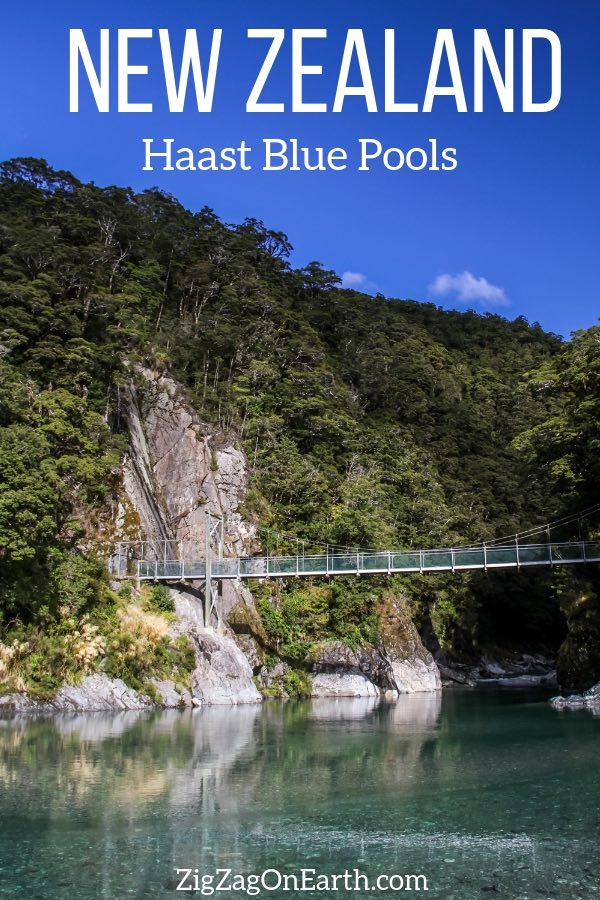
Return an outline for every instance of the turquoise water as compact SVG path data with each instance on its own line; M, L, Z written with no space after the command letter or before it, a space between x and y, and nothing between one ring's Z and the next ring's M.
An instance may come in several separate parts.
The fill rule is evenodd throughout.
M218 867L243 875L274 868L290 875L306 867L330 875L357 868L374 880L379 875L424 874L431 898L549 898L588 899L600 896L600 719L585 711L556 713L543 700L517 692L449 692L439 695L407 696L390 705L350 700L146 714L86 715L0 722L0 897L88 900L95 898L159 898L191 896L176 891L175 867L211 872ZM346 891L341 881L337 891L260 891L262 897L415 897L415 891ZM214 894L217 899L246 896L236 890Z

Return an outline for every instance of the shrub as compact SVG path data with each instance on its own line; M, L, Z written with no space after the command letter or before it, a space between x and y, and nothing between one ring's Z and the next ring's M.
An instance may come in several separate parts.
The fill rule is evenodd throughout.
M312 693L312 682L309 674L303 670L293 669L289 668L285 673L283 677L283 686L290 697L301 698L310 698Z
M170 590L165 586L161 584L157 584L152 587L146 596L146 600L149 607L158 611L170 613L174 611L174 605Z

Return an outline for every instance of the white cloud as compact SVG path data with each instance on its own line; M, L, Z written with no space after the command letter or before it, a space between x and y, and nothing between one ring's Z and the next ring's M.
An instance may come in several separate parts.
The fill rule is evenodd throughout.
M377 289L377 285L369 280L365 274L351 271L345 271L342 275L341 287L366 292L372 292Z
M506 307L511 304L503 288L490 283L484 276L474 276L469 270L457 275L444 274L440 275L430 284L428 289L431 295L443 297L454 294L459 302L467 304L476 304L484 308L495 307Z

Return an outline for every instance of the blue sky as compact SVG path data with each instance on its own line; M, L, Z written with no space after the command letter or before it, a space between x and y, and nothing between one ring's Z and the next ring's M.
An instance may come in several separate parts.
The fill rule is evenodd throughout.
M392 0L303 2L278 5L263 0L219 2L75 2L43 3L38 1L5 7L0 28L0 157L44 156L53 166L72 170L79 178L102 184L128 184L137 189L158 185L194 210L208 204L228 223L252 216L288 233L294 248L293 262L299 266L314 258L346 276L346 283L388 295L434 301L448 307L497 311L509 317L523 315L562 335L597 322L599 312L596 264L599 244L600 74L597 51L600 5L596 0ZM397 99L422 103L437 28L453 28L470 112L459 114L452 98L437 98L431 114L368 113L361 98L349 98L342 113L248 114L244 104L258 71L267 42L246 38L246 28L327 28L328 38L307 43L306 64L323 65L323 76L306 78L307 99L332 105L347 28L364 29L377 98L383 99L383 29L397 28ZM472 113L472 29L487 28L496 48L501 48L504 28L515 28L518 58L521 28L547 28L556 31L562 42L562 100L557 110L545 114L503 113L488 80L484 113ZM155 39L136 42L131 62L150 66L150 76L132 79L132 100L155 102L153 114L98 113L82 80L81 112L69 113L68 28L83 28L95 53L100 28L154 28ZM370 172L358 172L353 164L345 172L262 172L260 146L263 138L298 138L303 146L346 147L353 162L359 137L374 139L407 150L437 138L440 147L456 147L459 164L455 172L391 172L378 165ZM176 59L185 27L199 29L201 50L206 53L212 28L224 30L212 113L199 114L190 103L183 114L168 113L157 28L170 28ZM174 138L176 147L230 146L246 140L256 159L251 172L143 172L143 137ZM291 38L287 38L265 93L265 100L290 102ZM538 97L547 89L546 65L540 52Z

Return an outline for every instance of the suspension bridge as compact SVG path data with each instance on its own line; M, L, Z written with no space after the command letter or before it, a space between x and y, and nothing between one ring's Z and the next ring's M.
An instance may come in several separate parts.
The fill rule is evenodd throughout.
M578 522L580 533L582 522L600 511L600 506L595 506L576 515L493 541L460 547L428 549L372 550L342 548L326 544L326 553L299 553L299 540L297 553L224 558L224 523L222 518L206 511L204 558L186 559L178 542L167 540L147 540L117 543L110 565L113 576L119 579L133 579L138 581L175 583L201 581L205 586L205 621L209 622L214 609L219 619L218 583L227 580L273 579L297 577L367 576L417 573L421 574L481 570L516 569L565 565L586 565L600 562L600 540L553 540L552 535Z

